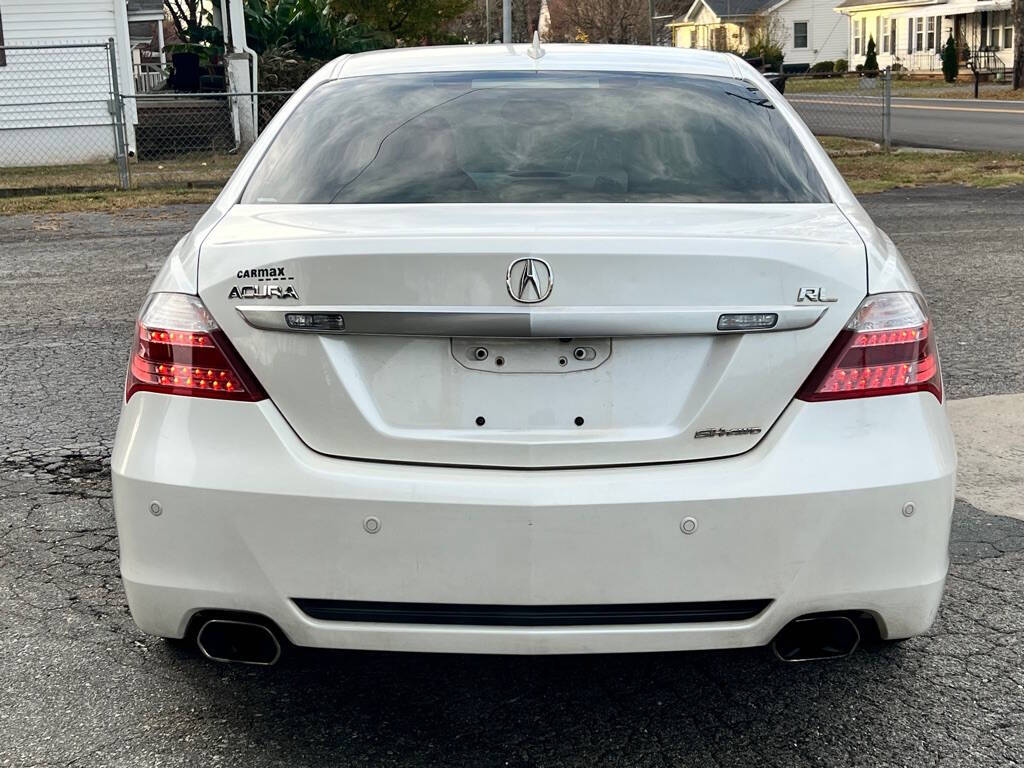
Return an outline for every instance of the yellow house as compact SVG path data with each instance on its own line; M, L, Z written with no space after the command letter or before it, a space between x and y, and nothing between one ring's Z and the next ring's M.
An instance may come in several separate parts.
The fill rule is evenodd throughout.
M676 47L695 48L723 51L743 52L749 47L750 33L745 25L752 17L771 4L765 0L696 0L685 14L668 25L672 32L673 43Z
M762 27L768 17L783 53L785 64L798 65L848 58L849 17L834 11L834 0L694 0L687 12L669 25L673 33L673 44L678 47L724 50L742 53L750 47L750 29L757 21Z

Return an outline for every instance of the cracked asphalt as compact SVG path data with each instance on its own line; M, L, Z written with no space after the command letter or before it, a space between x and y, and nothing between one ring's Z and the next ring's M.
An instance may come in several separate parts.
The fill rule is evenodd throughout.
M783 666L764 649L710 653L522 658L304 651L272 670L213 665L189 649L140 634L129 617L117 571L117 543L110 500L109 461L134 313L166 252L201 212L196 206L118 213L0 217L0 669L0 766L318 766L323 765L600 766L1003 766L1024 764L1024 522L958 502L954 519L951 572L940 616L930 634L899 644L867 647L846 661ZM993 190L935 188L870 195L864 203L908 256L934 312L950 398L1024 392L1024 188Z

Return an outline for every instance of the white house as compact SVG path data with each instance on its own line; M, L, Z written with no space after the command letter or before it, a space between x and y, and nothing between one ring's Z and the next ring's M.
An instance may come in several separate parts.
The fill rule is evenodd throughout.
M674 46L743 52L750 46L752 27L758 21L769 18L778 26L778 36L783 40L784 64L805 64L849 58L850 22L848 17L835 11L835 3L831 0L695 0L686 13L668 25L672 31Z
M863 63L869 40L874 38L879 66L926 74L941 72L941 48L952 35L964 72L968 65L999 78L1012 71L1014 52L1014 30L1010 0L845 0L835 9L851 18L851 68Z
M135 12L143 12L143 18L130 17L126 0L0 0L0 40L5 47L0 54L0 167L82 163L110 161L115 157L115 132L113 128L110 55L107 49L95 46L113 39L118 84L121 94L134 94L129 22L152 17L154 4L162 16L162 2L131 0ZM130 102L126 105L129 150L134 147L135 106Z

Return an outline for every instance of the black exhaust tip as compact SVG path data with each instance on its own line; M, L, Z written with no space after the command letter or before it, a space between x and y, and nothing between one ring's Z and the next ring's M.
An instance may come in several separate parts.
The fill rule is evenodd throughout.
M263 666L270 666L277 663L282 653L281 644L276 634L270 627L259 623L234 619L215 618L206 620L200 627L196 636L196 644L203 655L214 661L229 663L238 663Z
M849 617L841 615L804 616L791 622L780 631L772 643L772 649L778 659L785 662L797 662L844 658L850 656L860 644L861 635L856 623Z

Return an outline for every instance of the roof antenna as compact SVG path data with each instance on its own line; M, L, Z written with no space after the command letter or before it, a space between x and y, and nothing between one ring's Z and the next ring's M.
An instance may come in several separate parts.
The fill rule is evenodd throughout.
M539 30L535 30L534 32L532 44L527 51L528 56L533 59L538 59L545 55L545 51L541 48Z

